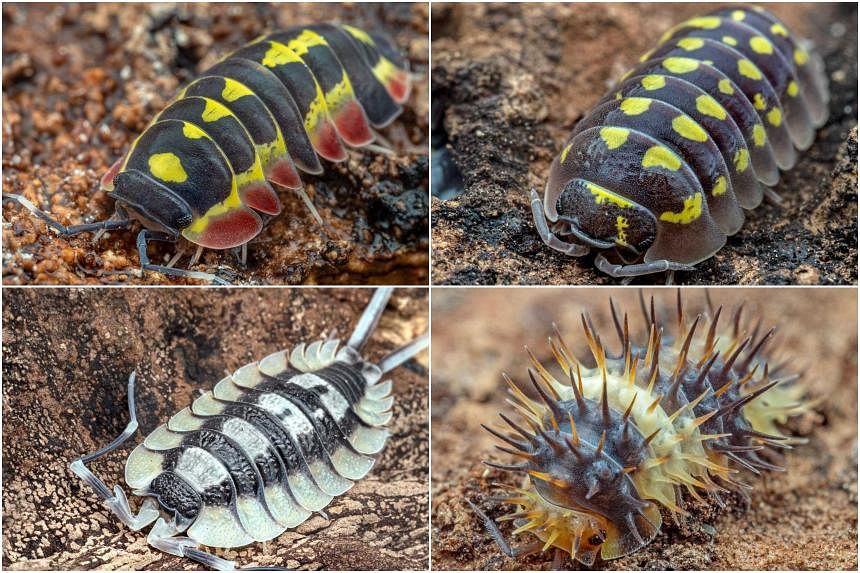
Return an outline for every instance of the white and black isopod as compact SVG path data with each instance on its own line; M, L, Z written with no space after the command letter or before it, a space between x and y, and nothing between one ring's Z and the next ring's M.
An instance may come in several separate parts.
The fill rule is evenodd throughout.
M326 508L330 501L368 473L389 435L385 427L391 417L391 381L382 377L428 346L427 334L398 349L374 365L360 354L385 308L392 289L377 289L346 344L336 340L320 340L277 353L238 369L154 431L128 457L124 476L133 493L146 498L136 516L131 510L124 490L118 485L111 489L87 468L86 464L124 444L137 430L134 396L134 372L128 382L130 420L124 432L108 445L71 463L71 469L103 499L113 514L135 531L152 525L146 541L155 548L176 556L187 557L212 569L231 570L235 563L206 552L200 546L230 548L272 539Z

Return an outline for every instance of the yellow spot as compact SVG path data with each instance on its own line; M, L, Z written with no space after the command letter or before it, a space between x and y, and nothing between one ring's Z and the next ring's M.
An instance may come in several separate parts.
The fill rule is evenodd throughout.
M795 62L799 65L803 65L807 63L809 58L809 54L805 50L797 48L794 52L794 58Z
M599 205L609 203L625 208L634 207L633 203L626 199L598 185L588 182L587 181L586 186L590 192L594 195L595 203Z
M776 127L780 126L782 122L782 113L778 107L773 107L767 114L767 119L770 124Z
M687 37L681 39L677 41L677 46L687 51L692 51L700 49L704 46L704 40L700 38Z
M762 80L762 75L759 69L750 60L746 59L738 60L738 69L740 74L751 79L756 80Z
M560 158L559 163L562 164L565 162L567 156L571 150L573 144L569 143L562 151L560 155Z
M354 92L350 80L344 70L341 81L325 94L325 98L328 108L336 114L343 104L354 99Z
M726 44L732 46L736 46L738 42L737 41L734 37L726 35L722 37L722 41Z
M757 147L763 147L766 141L766 134L765 129L763 125L758 123L753 126L753 138L754 142Z
M616 221L616 228L617 234L616 243L622 246L627 246L627 237L625 229L629 228L629 221L624 217L618 214Z
M261 62L265 66L269 68L273 68L291 63L303 63L302 59L294 51L284 44L276 42L269 42L270 46Z
M742 10L736 10L732 12L731 16L734 21L739 21L739 22L744 20L746 15L745 14Z
M690 27L705 29L714 29L719 27L721 23L720 17L699 17L688 20L683 24Z
M225 78L225 86L221 95L222 99L228 102L232 102L248 95L254 95L252 91L243 84L229 78Z
M618 90L615 94L615 98L613 99L620 100L624 97L623 96L622 93L619 91Z
M675 132L687 139L699 142L703 142L707 140L708 137L706 132L701 127L701 126L688 116L684 115L679 115L672 120L672 127Z
M756 110L763 111L766 107L766 103L764 98L761 93L755 93L753 99L753 104Z
M625 143L629 135L629 130L625 128L615 127L605 127L600 130L600 136L610 150L616 149Z
M649 109L652 100L645 98L631 97L623 100L619 107L624 114L630 116L640 115Z
M741 148L735 153L734 160L734 164L737 172L740 173L744 172L747 168L749 164L749 151L745 148Z
M159 153L151 155L148 160L149 169L152 175L166 182L172 182L181 183L187 180L188 176L184 169L178 156L169 152L164 153Z
M700 63L696 60L688 58L674 57L668 57L663 62L663 67L671 72L681 74L687 73L697 69Z
M677 171L681 166L681 161L679 157L665 146L659 145L655 145L648 149L642 159L642 165L644 168L655 167L661 167L673 171Z
M752 50L759 54L769 55L773 53L773 46L769 40L762 36L754 36L750 39L749 43Z
M718 82L718 88L721 93L728 95L734 94L734 91L731 80L724 78Z
M725 176L719 176L714 184L712 191L712 196L719 196L725 193L727 189L727 182Z
M698 111L703 114L720 120L724 120L727 114L724 108L712 97L706 94L702 94L696 98L696 106Z
M799 87L797 83L793 80L791 81L790 81L787 87L787 92L790 97L795 97L798 95L799 91Z
M214 100L206 98L205 108L201 116L202 121L209 123L217 121L225 117L230 117L233 115L227 107L220 103Z
M665 77L658 75L647 75L641 79L641 84L646 90L651 91L657 90L665 87Z
M684 208L679 212L666 211L660 215L660 220L680 224L688 224L700 217L702 210L702 193L697 193L684 199Z
M371 36L364 31L358 28L348 25L342 25L341 27L350 33L354 37L359 40L369 45L374 46L375 44Z
M770 30L773 34L782 36L787 37L789 35L787 30L781 23L776 23L771 26Z
M185 122L183 125L183 133L186 138L191 139L198 139L207 137L206 133L198 127L192 124Z

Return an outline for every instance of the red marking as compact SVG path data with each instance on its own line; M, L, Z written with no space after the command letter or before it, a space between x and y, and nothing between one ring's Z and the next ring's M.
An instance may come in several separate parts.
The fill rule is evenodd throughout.
M404 71L400 71L388 81L387 90L391 96L397 103L401 104L405 103L408 98L411 86L410 83L408 73Z
M326 120L321 123L316 131L312 136L312 144L317 153L322 157L333 162L337 162L345 160L347 156L346 151L343 147L335 129L333 124L330 121Z
M243 245L255 237L263 228L262 220L258 215L249 209L240 207L225 214L212 218L207 226L193 242L207 248L216 249L227 249Z
M271 166L266 177L271 182L289 189L301 189L303 185L299 175L294 165L291 160L285 158L279 160Z
M345 142L354 147L360 147L369 144L374 138L363 110L355 100L352 100L339 109L333 117L335 125L340 136Z
M114 185L114 180L118 173L120 169L122 162L124 158L120 158L120 159L116 161L102 177L101 180L101 189L105 191L113 191Z
M281 210L281 206L278 196L268 183L264 182L260 183L253 183L243 189L238 190L244 204L260 212L272 215L278 215Z

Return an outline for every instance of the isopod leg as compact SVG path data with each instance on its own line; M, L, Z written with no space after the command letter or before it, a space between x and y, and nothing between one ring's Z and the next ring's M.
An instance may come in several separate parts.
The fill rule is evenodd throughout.
M601 271L615 278L625 278L670 271L689 271L694 269L694 266L665 260L661 260L644 263L628 265L620 265L614 264L609 261L600 253L595 259L595 265Z
M148 534L147 541L151 546L159 550L175 556L188 558L205 566L207 570L228 571L236 570L235 562L221 558L215 555L199 549L199 544L190 538L183 536L177 536L179 530L174 524L166 522L163 518L159 518ZM283 568L273 567L251 567L238 569L239 570L284 570Z
M4 202L16 202L28 210L42 220L61 235L66 236L73 235L85 232L114 230L115 229L127 229L131 223L129 220L110 219L103 221L94 223L65 226L60 223L49 214L37 208L34 204L24 197L17 194L3 193L2 198Z
M525 545L517 547L511 547L499 529L495 522L491 519L472 502L466 498L466 500L481 521L484 527L494 540L502 552L509 558L515 558L528 555L540 551L543 546L543 542L538 541Z
M138 427L134 397L134 386L136 373L132 372L128 381L128 403L130 420L123 432L106 446L73 461L69 468L97 493L111 510L121 521L134 530L138 530L155 521L159 514L155 500L147 498L136 517L131 511L125 493L118 485L114 486L113 495L105 483L97 477L84 465L118 448L134 434Z
M147 246L150 241L176 242L176 238L166 233L156 232L145 229L138 234L137 241L137 245L141 267L142 269L157 272L162 274L196 279L219 285L228 285L228 282L213 274L174 268L150 263L147 253Z
M538 232L545 244L551 248L569 256L578 257L583 256L589 252L588 247L578 244L565 242L552 233L547 224L542 201L535 190L530 191L532 212L536 227Z
M386 307L393 290L392 288L377 288L356 325L352 334L347 342L347 346L359 352L360 352L373 332Z

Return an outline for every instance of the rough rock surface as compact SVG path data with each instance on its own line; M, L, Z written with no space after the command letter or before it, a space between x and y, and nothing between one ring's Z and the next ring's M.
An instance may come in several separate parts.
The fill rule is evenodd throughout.
M791 430L810 439L787 453L784 465L788 471L757 477L747 474L742 477L754 486L749 506L735 498L726 511L696 504L691 518L676 526L665 513L663 529L650 545L622 559L595 563L595 568L623 570L857 570L857 304L856 289L823 289L711 289L711 299L728 310L746 301L746 312L760 312L766 325L776 325L778 344L800 372L812 396L822 400L815 413L791 421ZM629 289L573 289L504 289L437 290L433 295L432 490L432 550L434 570L468 570L549 569L552 554L511 560L502 555L464 500L471 499L496 518L510 509L489 499L500 492L491 482L517 483L516 476L481 465L482 458L510 464L510 457L492 448L497 441L479 426L480 422L500 428L499 411L509 412L502 372L521 382L526 378L528 358L522 347L527 344L545 364L553 360L546 340L552 333L551 324L556 321L566 340L581 357L588 354L579 324L579 312L589 310L608 345L616 348L607 301L609 295L630 314L631 332L641 333L641 320L636 291ZM683 289L688 308L702 309L705 294L697 289ZM664 290L654 293L659 310L674 312L674 294ZM534 538L526 533L512 540L516 546ZM582 568L579 563L568 560L561 568ZM509 521L501 526L507 537L512 529Z
M571 129L620 76L673 24L720 6L715 4L436 4L432 11L433 146L446 145L465 182L463 195L448 199L431 199L434 284L615 284L619 282L593 269L593 254L577 260L547 249L536 233L529 206L528 189L543 190L550 163ZM680 284L852 284L857 282L857 167L856 136L848 136L857 123L857 19L856 4L768 4L798 34L812 39L825 60L833 94L828 123L819 131L817 140L791 171L785 173L774 190L784 198L780 207L766 203L748 214L744 226L716 256L675 277ZM637 283L663 283L663 274L635 279Z
M308 23L336 20L389 31L407 55L417 76L412 94L403 114L382 133L397 147L396 159L364 149L351 150L346 163L325 163L325 174L302 178L327 227L321 231L294 192L281 192L284 211L250 244L247 263L242 266L235 252L207 251L194 270L210 271L239 284L426 284L428 255L428 158L426 154L428 123L427 85L428 75L427 5L423 4L125 4L3 4L3 192L22 194L66 225L104 220L113 213L113 200L97 189L99 178L125 151L150 120L184 84L225 55L268 30ZM178 285L189 281L148 273L140 278L134 231L111 232L93 245L90 233L62 239L22 208L14 204L3 207L3 284L153 283ZM155 243L148 251L153 262L167 262L176 250L175 246ZM195 249L190 245L178 265L186 268Z
M200 289L5 289L3 313L3 566L7 569L77 570L101 569L152 570L201 569L193 562L158 552L146 545L146 531L134 532L121 524L68 468L68 462L111 441L127 424L126 379L137 368L137 400L140 432L125 446L90 465L109 484L122 484L125 457L144 436L211 387L229 371L298 342L331 335L347 338L370 295L370 290L208 289L204 298ZM243 565L276 565L293 569L421 569L427 568L428 449L428 404L427 353L393 373L395 398L391 438L370 473L326 508L329 520L317 515L274 540L235 550L214 550L218 555ZM397 290L366 350L376 360L428 328L428 295L426 289ZM141 498L130 498L134 508Z

